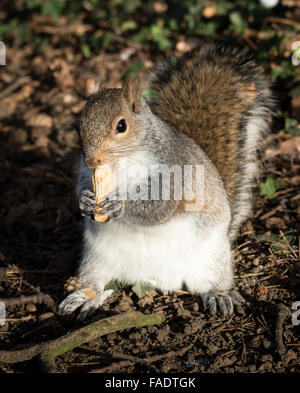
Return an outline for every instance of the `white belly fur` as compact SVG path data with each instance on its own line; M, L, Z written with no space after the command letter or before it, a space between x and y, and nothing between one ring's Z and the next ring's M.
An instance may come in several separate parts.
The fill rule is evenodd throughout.
M149 227L141 226L131 226L115 222L103 224L86 222L84 237L85 241L84 255L79 272L81 279L97 288L101 289L103 285L112 279L123 280L128 283L143 282L155 282L157 288L164 290L172 290L181 289L184 282L187 286L189 291L193 293L204 293L221 285L223 290L230 289L232 279L230 246L226 234L226 229L223 225L209 229L198 224L199 218L192 214L188 216L184 214L173 218L167 223Z

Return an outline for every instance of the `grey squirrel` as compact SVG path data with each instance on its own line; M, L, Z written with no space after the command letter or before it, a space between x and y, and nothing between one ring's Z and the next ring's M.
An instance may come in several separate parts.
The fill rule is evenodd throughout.
M70 294L60 305L61 312L69 313L81 308L77 319L82 320L95 311L111 294L113 290L106 290L105 285L114 279L129 283L150 282L158 289L164 291L180 290L184 286L191 293L200 295L206 308L213 314L220 308L225 315L232 314L235 305L245 302L240 294L233 289L233 274L231 246L243 221L248 217L251 207L252 184L258 169L257 153L270 126L273 102L268 80L258 71L252 60L235 50L212 44L206 44L186 55L174 65L167 61L158 64L152 74L152 85L156 93L149 103L143 98L137 80L132 78L120 89L102 89L88 99L79 121L82 156L78 178L77 193L82 214L85 218L83 255L79 267L79 279L84 287ZM163 198L161 187L157 199L144 197L123 198L115 193L110 194L97 206L91 182L94 167L108 163L119 170L119 181L124 181L126 168L126 180L132 189L139 190L145 186L147 197L153 186L148 170L139 172L135 168L172 167L199 166L203 168L202 185L203 203L197 211L186 209L186 201L174 198L174 176L170 182L170 198ZM102 215L108 214L109 222L99 223L92 219L100 207ZM190 187L195 191L195 175L191 176Z

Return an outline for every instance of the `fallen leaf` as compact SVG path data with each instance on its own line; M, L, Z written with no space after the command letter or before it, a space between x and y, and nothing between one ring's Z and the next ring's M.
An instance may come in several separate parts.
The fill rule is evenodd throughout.
M85 82L85 88L87 97L88 96L94 94L98 91L99 87L99 82L97 81L93 78L87 78Z
M214 6L207 6L203 11L203 16L208 19L209 19L215 16L216 14L216 7Z
M269 229L275 228L286 229L286 225L284 221L279 217L271 217L266 220L266 227Z
M260 196L264 196L266 195L271 199L275 197L276 189L276 183L275 178L272 174L271 176L268 176L265 182L259 185L259 191Z
M52 128L52 118L46 114L40 113L30 117L27 122L27 126L28 125L32 127L41 127Z
M283 180L288 180L290 182L295 185L300 185L300 176L293 176L295 177L285 179Z
M279 143L279 149L281 153L282 154L295 155L299 155L300 151L300 137L298 136L294 137L293 137L285 141Z
M291 105L292 113L293 117L300 123L300 96L293 96L291 101Z
M165 3L158 1L154 3L154 10L158 13L162 13L166 11L167 11L168 7L169 6Z
M269 290L268 292L268 288L264 287L266 286L261 285L258 289L258 291L257 291L259 295L263 295L268 294Z
M192 46L188 43L185 41L180 41L178 42L177 42L176 46L176 50L178 50L180 52L187 52L191 50Z

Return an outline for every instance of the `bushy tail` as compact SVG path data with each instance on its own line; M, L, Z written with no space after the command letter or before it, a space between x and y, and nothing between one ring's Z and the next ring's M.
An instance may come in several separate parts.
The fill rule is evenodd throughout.
M268 82L259 71L248 55L243 54L236 49L232 50L218 45L205 44L186 55L175 65L168 61L158 64L152 75L152 85L157 92L150 104L154 113L177 129L184 132L190 136L198 143L218 169L223 181L230 202L232 213L232 219L230 229L230 236L233 240L241 224L249 214L251 206L252 184L258 169L257 151L261 145L262 138L269 128L273 103Z

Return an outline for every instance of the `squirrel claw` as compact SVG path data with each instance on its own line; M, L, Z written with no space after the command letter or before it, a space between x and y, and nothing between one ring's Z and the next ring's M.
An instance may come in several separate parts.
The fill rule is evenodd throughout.
M234 309L234 305L239 305L245 303L244 298L236 291L227 291L229 292L217 293L210 293L202 295L201 296L205 309L209 308L210 314L213 317L217 312L218 307L223 312L224 316L229 316L233 314Z
M93 217L96 211L96 204L95 195L92 191L88 190L84 190L81 195L79 199L79 207L81 211L82 216L88 217L91 218Z
M121 200L111 199L109 194L107 197L99 206L102 210L98 213L104 215L109 215L109 219L113 218L117 218L121 216L123 212L124 208L124 204Z

